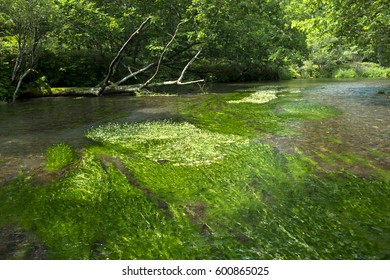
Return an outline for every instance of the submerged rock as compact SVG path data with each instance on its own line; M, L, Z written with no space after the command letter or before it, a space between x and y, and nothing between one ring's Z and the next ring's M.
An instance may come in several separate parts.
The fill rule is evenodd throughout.
M0 259L5 260L39 260L46 259L46 255L47 249L45 245L36 237L32 234L27 231L16 225L13 224L0 228Z

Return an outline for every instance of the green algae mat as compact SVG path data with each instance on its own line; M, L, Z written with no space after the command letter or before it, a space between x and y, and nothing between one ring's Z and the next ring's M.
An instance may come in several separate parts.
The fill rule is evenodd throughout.
M94 142L78 153L63 143L47 148L47 170L62 175L46 184L38 184L30 177L22 176L0 190L0 225L3 231L21 230L27 237L14 248L2 246L2 258L17 259L30 258L33 250L40 250L39 258L54 259L390 259L390 184L387 170L373 170L374 176L362 177L347 171L327 172L319 168L314 160L300 151L294 154L283 153L261 141L262 135L271 133L285 135L297 133L288 125L292 122L329 118L341 113L334 108L301 100L299 93L272 89L258 90L221 95L208 95L178 99L176 120L153 121L140 123L110 123L87 131L85 135ZM349 164L366 164L363 159L349 155ZM346 155L339 155L339 159L345 159Z

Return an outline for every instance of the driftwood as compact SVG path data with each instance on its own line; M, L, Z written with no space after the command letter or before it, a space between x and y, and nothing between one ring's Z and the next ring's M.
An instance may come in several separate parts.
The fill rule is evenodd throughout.
M169 47L175 39L176 36L179 30L180 25L184 23L185 22L182 22L178 24L174 33L171 38L171 39L165 46L162 52L158 61L156 69L153 75L144 83L140 86L140 89L142 89L148 86L157 75L161 67L162 62L165 54L167 51Z
M149 64L134 72L131 71L130 67L126 66L129 70L130 74L127 76L116 82L112 83L112 85L118 85L122 84L128 80L132 78L136 78L137 75L144 72L148 70L156 65L157 65L158 61L156 61ZM189 50L195 46L200 44L201 43L195 42L183 48L168 56L168 60L170 60L178 56L184 52Z
M126 66L129 70L130 74L122 78L115 83L110 81L122 59L128 47L133 41L134 38L146 28L147 24L151 21L152 17L148 17L130 36L120 49L110 64L108 70L108 72L103 81L95 87L73 87L51 88L44 92L40 90L24 90L22 93L33 96L99 96L103 94L120 94L125 93L133 95L148 88L153 88L162 86L177 85L203 84L205 79L200 79L187 81L183 81L184 76L190 65L197 59L201 52L201 49L189 60L182 70L180 75L176 80L160 81L154 82L155 79L159 72L169 48L174 41L181 25L187 22L186 21L178 23L174 32L169 41L164 47L157 61L146 64L141 68L132 72L130 67ZM34 71L32 67L28 69L18 77L16 74L21 65L22 57L24 53L22 53L16 63L13 74L13 78L16 83L16 89L13 95L13 101L15 101L19 90L23 81L30 73ZM137 78L138 75L151 69L156 67L152 75L144 82L131 85L120 85L132 78ZM185 52L189 51L201 43L195 42L183 47L171 54L166 56L169 61Z
M136 93L148 87L157 87L173 85L180 85L201 84L205 82L203 79L188 81L183 82L184 75L189 67L197 58L200 55L201 51L200 49L188 62L183 69L179 77L175 80L157 82L151 83L158 70L154 73L152 77L146 82L141 84L137 84L125 86L121 86L114 84L109 85L105 86L104 90L104 94L121 94L126 93L132 95L136 95ZM67 88L51 88L49 95L56 96L100 96L102 87L69 87ZM160 58L160 63L162 60Z

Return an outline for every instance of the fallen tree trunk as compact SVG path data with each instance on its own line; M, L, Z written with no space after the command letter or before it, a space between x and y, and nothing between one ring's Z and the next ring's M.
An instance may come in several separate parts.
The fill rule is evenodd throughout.
M206 81L203 79L193 80L184 82L182 81L184 77L185 73L189 67L197 58L201 52L200 49L190 60L185 66L182 71L178 79L174 80L151 83L152 80L158 71L145 83L141 84L137 84L126 86L111 85L107 85L104 90L104 94L114 94L127 93L135 96L137 92L142 90L147 87L156 87L172 85L180 85L201 84ZM102 87L80 88L70 87L72 88L52 88L51 91L52 95L63 95L86 96L100 96Z
M51 88L51 92L41 96L99 96L100 87L69 87L65 88ZM135 96L137 92L142 91L140 83L136 85L125 86L121 86L113 85L107 86L104 92L105 95L114 94L127 94ZM159 87L173 85L178 85L182 86L184 85L199 84L203 84L205 81L203 79L191 81L183 82L178 80L158 82L154 83L151 83L147 86L150 88L155 87Z
M55 96L99 96L99 93L101 88L99 87L68 87L66 88L51 88L51 93L48 95ZM135 95L135 94L138 89L138 87L130 86L107 86L104 93L107 94L119 94L126 93L131 95Z
M137 75L144 72L148 70L152 67L156 65L157 65L158 61L155 61L134 72L132 72L128 75L120 80L111 84L115 85L119 85L125 82L131 78L136 78ZM177 56L178 56L184 52L189 50L195 46L201 44L196 42L194 43L189 45L179 50L173 54L172 54L167 58L168 60L172 59Z

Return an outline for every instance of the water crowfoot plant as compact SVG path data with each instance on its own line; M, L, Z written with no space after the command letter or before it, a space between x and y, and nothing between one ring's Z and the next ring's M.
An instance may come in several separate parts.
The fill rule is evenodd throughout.
M223 135L202 130L187 122L177 123L168 120L164 121L139 123L131 123L119 124L113 123L90 130L86 134L87 137L97 142L114 147L119 150L129 153L133 153L159 162L168 161L177 165L198 165L215 163L221 160L225 155L223 149L230 146L245 145L248 141L238 136L230 135Z
M230 100L226 102L231 103L233 104L236 103L248 103L263 104L268 102L277 98L276 94L277 92L277 90L260 90L262 91L257 91L249 96L239 100Z
M49 171L56 171L61 169L69 165L75 161L76 159L76 153L74 149L68 145L64 143L62 143L49 147L46 151L46 169Z

